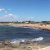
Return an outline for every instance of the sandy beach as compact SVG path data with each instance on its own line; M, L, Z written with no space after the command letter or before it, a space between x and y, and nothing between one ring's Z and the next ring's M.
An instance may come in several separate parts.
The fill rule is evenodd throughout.
M12 44L9 44L9 42L5 43L3 43L3 46L0 42L0 47L1 45L0 50L50 50L50 46L45 45L47 46L44 45L40 45L35 43L36 44L29 43L31 44L24 44L26 43L22 44L18 44L20 45L14 44L16 45ZM20 27L25 27L25 28L29 27L35 29L42 29L45 30L43 29L50 30L50 24L39 24L41 23L35 24L25 24L27 23L21 24L8 23L4 24L6 23L2 24L0 24L0 25L4 26L8 25L7 26ZM14 46L15 46L15 47L14 48Z
M50 30L50 24L39 24L41 23L33 24L18 24L8 23L10 24L5 24L7 25L17 27L29 27L39 29L43 29Z

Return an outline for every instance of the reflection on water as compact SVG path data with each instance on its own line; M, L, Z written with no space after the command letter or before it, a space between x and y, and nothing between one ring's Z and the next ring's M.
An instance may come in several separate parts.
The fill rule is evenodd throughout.
M43 37L44 38L43 41L50 42L50 31L41 30L29 28L22 27L18 27L6 26L0 26L0 40L11 39L31 39L32 37L32 39L40 37Z

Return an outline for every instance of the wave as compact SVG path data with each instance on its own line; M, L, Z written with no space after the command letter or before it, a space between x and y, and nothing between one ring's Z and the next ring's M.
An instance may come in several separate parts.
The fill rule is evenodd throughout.
M32 41L41 41L45 38L41 37L36 38L32 39Z
M45 38L41 37L37 37L39 38L29 39L15 39L11 40L11 43L15 43L13 44L17 43L29 41L33 41L31 42L36 41L41 41Z

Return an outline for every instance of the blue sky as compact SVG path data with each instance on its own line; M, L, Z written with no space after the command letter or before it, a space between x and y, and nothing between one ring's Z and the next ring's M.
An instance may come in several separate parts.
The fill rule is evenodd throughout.
M22 21L27 20L40 21L46 21L44 20L49 21L50 21L50 0L0 0L0 21L17 21L15 20Z

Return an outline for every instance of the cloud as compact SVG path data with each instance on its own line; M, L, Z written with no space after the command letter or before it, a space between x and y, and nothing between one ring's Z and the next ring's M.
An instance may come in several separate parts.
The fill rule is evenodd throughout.
M8 14L1 17L0 18L0 22L13 22L17 21L17 19L16 15L15 15L11 13Z
M0 12L4 11L5 9L4 8L0 8Z
M17 19L16 15L12 14L14 13L9 11L11 11L11 9L0 8L0 14L4 13L3 14L5 15L0 16L0 22L9 22L16 21L16 17Z
M0 16L0 22L10 22L18 20L17 19L16 15L12 14L14 13L9 11L11 11L11 9L0 8L0 14L3 13L5 15Z
M7 15L12 16L15 14L10 13Z
M8 14L10 10L10 9L0 8L0 13L3 12L1 13Z

